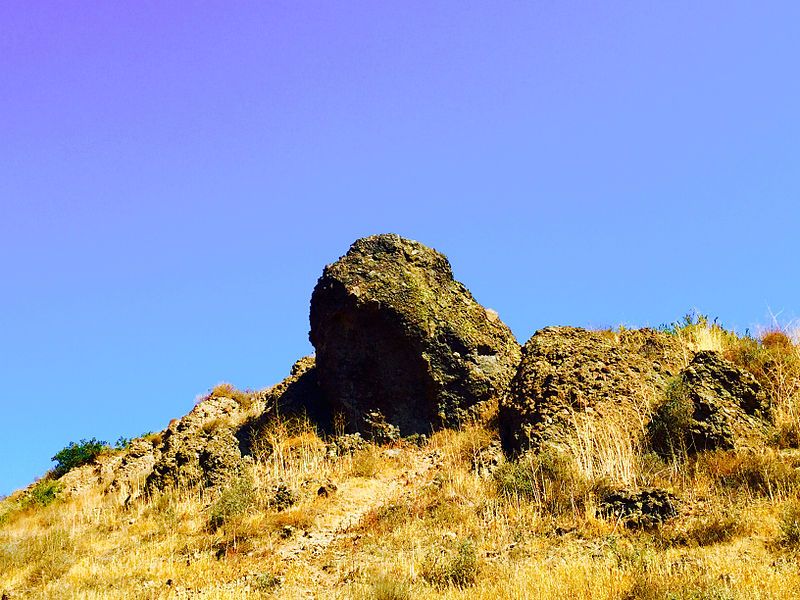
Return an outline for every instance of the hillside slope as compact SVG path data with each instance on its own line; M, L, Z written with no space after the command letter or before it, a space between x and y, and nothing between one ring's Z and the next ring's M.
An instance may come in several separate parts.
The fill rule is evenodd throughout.
M574 327L548 327L538 332L521 348L495 312L481 307L454 276L443 254L392 234L358 240L338 263L326 267L312 299L312 336L319 355L298 360L284 381L256 393L220 383L187 414L162 429L112 449L95 440L70 445L58 454L54 471L0 502L0 596L5 600L20 598L345 598L386 600L421 598L557 598L658 599L797 598L800 582L800 347L793 333L774 327L757 338L740 336L698 316L658 329L591 331Z

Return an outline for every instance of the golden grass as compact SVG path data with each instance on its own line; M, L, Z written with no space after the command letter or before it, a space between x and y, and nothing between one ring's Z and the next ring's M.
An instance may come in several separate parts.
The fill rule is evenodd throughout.
M677 332L697 348L718 349L758 376L771 398L775 423L786 427L785 440L757 454L707 453L671 465L648 453L639 441L658 392L644 388L628 413L591 420L578 413L572 415L574 435L559 453L525 458L503 465L490 477L473 468L497 437L493 429L480 423L434 433L425 447L399 443L390 448L368 445L352 454L336 456L307 420L276 420L264 426L252 440L254 458L243 479L224 490L178 489L124 503L98 488L44 506L25 504L19 495L0 502L0 591L11 598L130 599L139 598L316 598L398 600L417 598L493 600L562 598L624 600L794 598L800 585L797 563L800 546L800 452L791 449L791 431L798 431L800 356L793 338L740 339L705 322ZM653 484L673 491L679 499L679 516L653 531L632 530L598 516L595 508L605 487L635 487ZM278 507L274 497L280 485L293 493L294 504Z
M703 455L679 473L663 473L664 481L691 502L682 516L656 532L629 531L595 516L591 507L574 505L574 509L554 514L540 498L502 495L494 478L481 477L472 471L473 458L493 440L492 433L478 424L460 430L437 432L426 447L366 448L374 467L364 473L358 455L330 458L315 433L291 428L270 434L272 449L249 469L256 500L217 529L209 528L210 511L221 494L195 489L176 490L133 502L126 508L97 490L45 507L17 512L0 529L0 589L17 598L180 598L201 589L204 598L301 598L311 594L318 598L431 599L606 598L790 598L800 582L792 545L780 540L794 540L795 491L787 486L778 494L736 493L725 481L742 459L721 455ZM298 491L298 503L279 512L266 502L275 481L286 482ZM318 497L313 481L336 480L338 490L329 497ZM776 452L755 471L781 472L768 462L789 460Z

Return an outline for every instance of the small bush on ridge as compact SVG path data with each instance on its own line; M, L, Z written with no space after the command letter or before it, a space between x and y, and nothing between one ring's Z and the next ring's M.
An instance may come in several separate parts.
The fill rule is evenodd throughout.
M81 466L90 462L109 447L107 442L92 438L89 440L81 439L79 443L71 442L65 447L54 455L51 459L56 462L56 466L53 471L55 477L60 477L72 469Z

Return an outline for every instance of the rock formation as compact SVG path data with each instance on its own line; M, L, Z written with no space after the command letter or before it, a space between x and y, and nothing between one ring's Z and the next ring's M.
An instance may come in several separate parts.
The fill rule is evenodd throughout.
M624 430L641 430L640 418L646 418L650 406L662 392L668 378L679 371L683 357L681 345L675 337L648 329L617 332L593 331L572 327L549 327L539 331L527 342L522 351L522 359L507 396L501 402L499 416L500 434L504 450L512 454L538 449L545 444L560 447L567 445L575 433L576 417L595 419L613 418L619 420Z
M752 374L738 367L715 352L705 351L697 353L668 391L664 402L657 409L649 427L653 449L665 455L677 451L695 452L700 450L756 448L763 446L770 427L767 420L769 410L765 394Z
M240 472L243 457L249 455L253 437L269 419L279 416L289 416L307 412L313 418L324 418L325 412L318 395L313 357L307 357L296 362L287 378L269 389L252 395L246 407L235 399L211 395L202 401L184 417L170 424L162 436L163 440L158 457L147 480L149 489L161 489L172 486L202 485L213 486L221 483Z
M241 460L238 441L234 434L234 427L241 407L234 399L212 396L203 400L181 419L172 422L164 432L160 456L147 480L148 489L159 489L197 485L212 486L223 482L239 472Z
M376 426L407 435L458 424L477 407L498 397L511 379L519 357L519 347L511 331L490 311L478 304L462 284L454 280L449 262L443 255L419 243L390 233L357 240L339 261L326 267L314 290L311 302L310 339L316 350L318 381L333 413L344 416L348 430L371 434Z

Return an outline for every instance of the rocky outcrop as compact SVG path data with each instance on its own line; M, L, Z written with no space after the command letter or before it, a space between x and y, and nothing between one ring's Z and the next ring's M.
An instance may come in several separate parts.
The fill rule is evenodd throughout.
M667 379L679 370L684 354L679 341L673 336L647 329L617 332L588 330L572 327L548 327L537 332L522 349L522 359L507 396L501 402L499 414L500 434L504 450L511 454L540 449L545 444L561 449L573 441L578 423L592 431L599 431L591 422L615 419L621 431L637 432L642 430L641 419L646 418L652 403L663 392Z
M768 415L769 409L766 397L754 376L712 351L703 351L697 353L668 390L663 403L658 407L648 428L654 450L662 454L686 451L690 453L704 450L757 448L762 447L769 433Z
M326 267L311 296L310 339L316 350L318 381L334 414L344 415L347 430L371 434L371 423L380 422L397 428L402 436L460 423L475 408L498 397L510 381L519 358L519 347L512 333L493 312L481 307L462 284L454 280L447 257L421 244L390 233L357 240L339 261Z
M270 388L252 395L244 406L240 400L212 394L203 400L183 418L172 422L162 435L160 453L147 480L148 489L163 489L168 487L197 485L208 486L220 485L241 472L244 457L249 456L257 432L269 419L309 413L312 418L325 419L325 408L319 397L313 357L306 357L296 362L287 378Z
M157 435L132 440L130 444L123 453L119 465L115 470L114 477L109 486L108 491L117 494L122 501L129 501L135 499L144 491L146 482L160 454L158 441L161 435Z
M158 448L149 437L132 440L126 448L118 450L109 450L100 454L88 463L72 469L59 478L62 492L67 495L80 495L85 491L99 486L104 492L117 494L121 501L133 499L143 492L145 482L155 463L159 452Z
M253 417L245 421L235 432L242 455L250 455L256 450L254 446L258 443L257 439L261 431L276 419L288 419L300 417L306 417L324 432L332 428L329 408L320 395L314 356L308 356L299 360L293 365L289 376L281 382L258 394L259 412Z
M223 482L240 472L242 458L234 429L240 410L240 403L230 398L212 396L199 402L187 415L171 423L164 433L160 456L147 480L147 487L152 490L159 490L197 485L212 486Z

